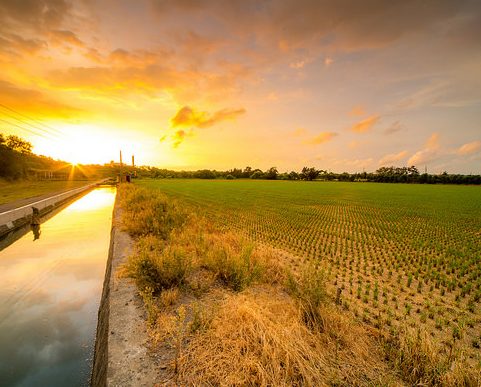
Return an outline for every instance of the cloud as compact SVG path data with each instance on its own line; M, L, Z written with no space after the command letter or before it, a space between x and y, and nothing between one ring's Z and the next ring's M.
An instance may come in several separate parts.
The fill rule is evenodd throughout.
M397 154L390 154L383 157L378 161L377 165L379 166L394 165L398 162L407 158L409 154L408 150L404 150Z
M440 143L439 136L440 138L440 133L436 133L432 135L431 135L427 142L426 143L426 149L429 150L433 151L436 150L440 148Z
M359 134L362 133L372 132L372 126L374 126L381 117L378 113L376 115L372 117L359 122L350 127L345 129L345 131L352 131Z
M445 150L441 149L440 138L441 133L437 133L430 136L425 145L423 149L417 152L407 160L407 165L413 165L417 166L430 164L438 159L445 154Z
M159 142L163 142L170 141L171 143L172 148L176 148L183 142L185 138L189 137L193 137L196 135L192 129L188 131L182 130L178 130L173 133L174 134L168 135L163 135L159 140Z
M185 137L189 136L193 136L193 135L192 131L188 132L187 132L183 130L177 130L172 136L173 142L172 146L173 148L177 148L183 141Z
M40 91L36 90L19 87L9 82L0 79L0 101L5 105L11 108L20 110L25 113L40 117L44 116L70 118L78 115L83 112L82 109L74 107L50 98Z
M349 143L349 148L352 148L361 147L370 143L371 141L369 140L367 140L362 142L360 141L353 141Z
M330 66L330 65L334 60L331 58L327 57L326 59L325 57L325 64L326 68Z
M331 141L334 137L338 136L338 133L334 132L324 132L316 136L303 140L302 143L304 145L309 145L314 146L319 145L323 143Z
M389 126L389 128L385 129L383 132L384 135L390 135L396 133L396 132L405 130L405 126L401 125L399 121L396 121Z
M304 136L308 134L308 131L306 129L302 128L299 128L292 132L292 134L296 137L300 137Z
M436 0L427 0L426 7L419 7L416 1L386 1L368 0L361 2L350 2L348 7L345 2L335 2L328 0L276 0L261 2L257 0L232 1L212 0L207 1L193 0L151 0L152 10L161 17L183 17L187 20L197 19L199 23L214 19L226 28L225 35L237 36L246 40L252 39L252 31L256 31L256 42L267 56L275 50L286 52L298 50L302 48L313 48L321 45L331 50L338 49L349 51L369 49L381 47L396 41L407 35L427 33L433 25L454 18L464 2L440 2Z
M170 121L172 128L190 128L189 132L183 129L176 130L173 135L164 135L158 140L162 142L170 140L173 148L177 148L187 137L192 137L197 136L193 128L199 128L201 129L210 127L220 122L234 119L240 115L245 114L246 110L244 108L236 109L221 109L211 115L205 111L199 111L186 105L179 109L175 115Z
M370 158L358 160L360 159L358 159L350 161L345 160L344 163L344 164L348 166L361 167L365 167L370 165L373 163L374 159L372 157Z
M204 128L212 126L220 122L237 118L238 116L246 113L245 108L233 109L223 109L216 112L212 115L204 111L198 111L188 106L184 106L179 109L175 116L171 120L172 127L191 127Z
M348 113L348 116L351 117L355 116L360 118L365 117L368 115L364 108L370 105L366 104L359 104Z
M479 141L475 141L470 143L465 144L455 151L454 152L455 154L460 155L468 155L477 153L481 148L481 142Z
M68 44L83 48L85 45L78 37L74 32L67 30L53 30L49 32L53 38L52 42L55 44L60 45Z

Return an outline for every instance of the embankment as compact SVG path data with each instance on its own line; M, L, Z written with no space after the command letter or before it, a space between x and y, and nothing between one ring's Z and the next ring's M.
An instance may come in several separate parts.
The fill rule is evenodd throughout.
M152 386L156 383L157 374L156 367L157 363L156 358L148 354L148 332L146 322L146 312L144 308L142 299L138 293L136 286L128 279L119 277L118 269L133 249L133 241L129 235L121 229L121 211L116 200L113 214L110 247L99 313L92 380L92 387L116 386Z

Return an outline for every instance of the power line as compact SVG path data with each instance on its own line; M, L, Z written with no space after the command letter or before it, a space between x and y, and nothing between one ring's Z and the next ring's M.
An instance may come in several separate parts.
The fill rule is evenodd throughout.
M14 119L23 123L31 126L49 135L53 136L58 137L59 135L50 132L46 130L32 124L23 120L6 113L4 112L0 112L3 114Z
M33 134L46 138L50 140L52 139L46 136L40 133L35 133L37 132L32 131L21 126L7 121L0 118L0 122L1 121L10 125L12 125L22 129Z
M63 135L65 134L55 129L38 121L19 112L1 103L0 102L0 106L1 106L9 110L22 116L23 117L35 122L38 124L43 126L54 131L61 135Z

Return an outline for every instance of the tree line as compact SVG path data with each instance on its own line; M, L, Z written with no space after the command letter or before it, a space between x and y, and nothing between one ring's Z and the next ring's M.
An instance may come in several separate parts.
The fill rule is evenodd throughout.
M254 179L277 180L334 181L357 182L402 183L439 184L462 184L477 185L481 184L481 175L472 175L450 174L446 172L438 175L425 173L421 174L415 166L405 167L397 167L393 166L380 168L374 172L350 173L345 172L341 173L335 173L313 167L305 167L299 172L294 171L279 173L276 167L272 167L264 171L257 169L253 169L249 166L243 169L236 168L225 171L208 170L208 169L193 171L176 171L165 169L161 169L154 167L143 167L139 172L139 176L158 178L177 178L188 179L192 178L205 179Z
M127 165L122 165L122 173L131 175L133 177L156 178L191 179L256 179L275 180L336 181L394 183L447 184L460 184L481 185L481 175L466 175L442 173L438 175L425 173L421 174L415 166L403 167L392 166L379 168L375 172L349 173L335 173L313 167L303 167L301 171L279 172L276 166L271 167L264 171L247 166L243 169L237 168L221 171L205 169L194 171L177 171L148 166L135 167ZM87 165L73 169L70 163L43 156L39 156L32 153L33 147L31 143L13 135L5 136L0 133L0 177L7 180L22 179L34 179L48 171L62 174L78 179L90 178L117 177L121 171L119 164Z

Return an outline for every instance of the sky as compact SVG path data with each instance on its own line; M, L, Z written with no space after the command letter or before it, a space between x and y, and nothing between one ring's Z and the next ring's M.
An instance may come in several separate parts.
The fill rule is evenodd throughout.
M0 133L18 135L34 144L33 152L75 163L106 163L119 160L119 150L127 163L134 154L136 164L179 170L250 168L267 169L275 165L279 171L299 171L305 166L336 172L372 172L383 166L417 166L420 172L481 174L481 3L476 0L231 0L0 0Z

